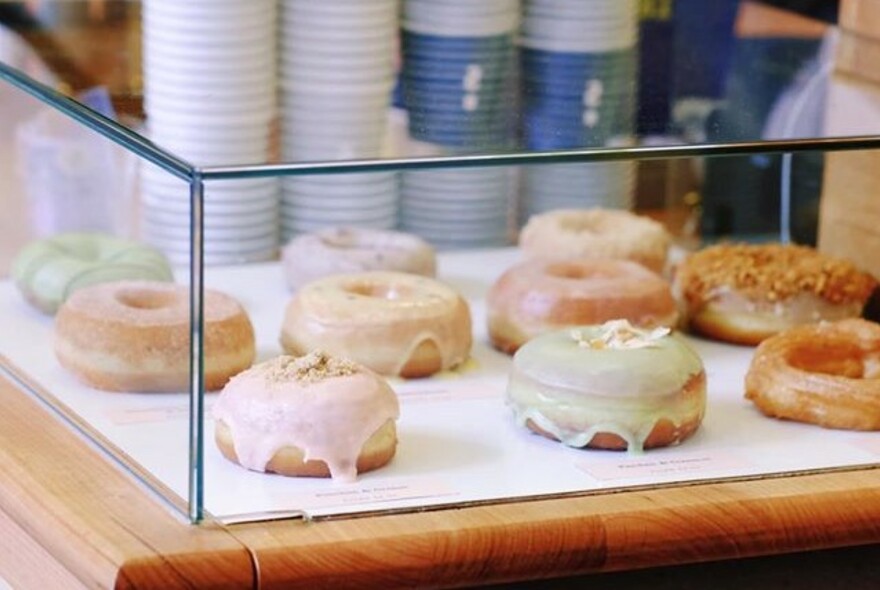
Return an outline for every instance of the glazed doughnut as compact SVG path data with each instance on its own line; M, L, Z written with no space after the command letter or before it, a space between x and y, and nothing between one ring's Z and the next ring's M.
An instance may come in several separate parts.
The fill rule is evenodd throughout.
M85 233L67 233L30 243L20 251L13 263L12 276L17 287L28 302L45 313L54 314L62 303L76 290L90 285L121 280L147 280L173 282L172 272L164 254L144 244L101 234Z
M745 380L745 397L753 402L767 416L815 424L828 428L856 430L880 430L880 325L861 319L844 320L794 327L767 339L757 347Z
M560 259L590 258L631 260L639 263L656 272L663 272L672 239L660 223L622 210L587 209L583 210L558 210L532 216L520 234L519 244L527 256Z
M388 463L395 454L397 441L395 421L399 416L398 398L385 381L364 367L348 361L333 359L320 351L301 357L281 356L260 364L232 378L223 390L212 408L215 425L215 440L221 452L226 458L251 470L292 476L331 477L341 481L352 481L357 474L378 468Z
M421 377L456 366L467 359L472 344L470 311L465 300L451 288L431 278L396 272L375 271L366 273L333 276L315 281L301 288L287 306L281 333L281 343L287 353L299 355L315 350L325 350L331 355L351 359L383 375L397 375L405 377Z
M533 339L518 350L514 357L506 395L507 405L512 408L517 423L539 434L577 448L585 447L639 452L643 449L678 444L696 431L704 416L706 396L706 378L701 360L693 350L666 328L657 328L653 331L639 330L620 320L604 324L554 332Z
M682 303L690 331L716 339L739 344L755 345L772 335L793 326L821 321L858 317L877 283L869 274L859 270L850 262L821 254L809 247L777 244L756 245L744 244L724 244L710 247L688 256L676 270L673 290Z
M678 315L677 307L668 284L655 273L636 263L623 260L588 260L554 261L537 259L519 264L507 270L493 285L488 294L488 328L491 341L496 348L511 354L529 339L547 332L571 326L600 324L613 319L626 319L638 327L649 328L675 325Z
M122 281L91 286L76 291L60 308L55 320L54 349L60 364L88 385L101 390L139 392L188 392L190 381L190 308L188 287L147 281ZM227 295L216 291L204 290L204 386L206 390L219 390L231 376L249 367L255 358L254 332L249 318L239 303Z
M314 233L301 235L294 238L282 250L282 264L287 284L292 291L316 279L329 275L381 270L396 271L434 277L436 270L436 257L434 249L426 242L417 236L401 232L370 229L340 228L327 228Z

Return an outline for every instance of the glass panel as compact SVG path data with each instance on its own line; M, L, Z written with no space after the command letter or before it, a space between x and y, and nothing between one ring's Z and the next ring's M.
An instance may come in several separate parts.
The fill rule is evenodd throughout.
M189 242L189 185L151 164L146 164L121 146L11 85L1 84L0 95L0 201L4 205L0 241L0 372L21 383L107 452L176 509L186 513L189 483L189 370L190 294L187 268L173 269L163 252L144 243L145 230L157 221L171 228L170 220L143 213L157 193L142 188L146 177L162 183L165 212L184 223L184 238ZM169 325L171 340L155 339L153 320Z
M286 2L228 2L208 16L199 12L205 4L155 0L143 9L135 2L0 2L0 15L22 38L0 28L0 196L8 207L0 234L0 268L5 273L30 239L70 230L98 231L151 245L168 256L187 324L178 340L179 380L166 395L104 394L81 385L50 355L53 320L30 309L12 280L0 282L3 326L0 349L6 370L69 419L174 505L198 521L203 508L224 520L250 513L346 513L385 508L364 486L349 488L355 504L327 504L324 480L271 478L233 466L214 445L213 395L203 396L199 367L213 364L211 316L199 297L230 297L225 308L246 310L255 345L237 347L235 370L277 356L285 309L291 298L282 248L300 234L328 227L399 229L422 237L440 252L439 276L468 297L475 325L473 361L449 379L391 380L405 407L400 427L401 455L390 468L363 478L373 490L404 489L396 508L591 491L629 485L581 463L562 485L537 489L546 476L516 480L517 471L495 461L498 448L527 450L542 469L560 459L552 444L523 436L502 409L510 358L490 346L485 295L499 275L519 260L518 231L532 216L559 209L626 208L661 220L672 234L678 259L708 242L725 240L823 242L823 247L869 266L858 243L873 243L864 170L876 169L873 151L826 153L822 150L879 147L880 138L841 142L822 138L863 133L872 110L831 109L824 128L822 96L829 74L827 26L777 14L786 29L755 28L757 4L730 2L583 2L608 11L603 26L587 29L574 13L560 19L559 2L486 2L449 15L431 1L358 3L357 17L332 3ZM713 456L720 469L637 481L639 485L862 465L876 461L876 441L869 435L794 430L784 423L759 419L755 424L774 441L805 431L822 461L800 451L797 461L772 465L722 452ZM760 418L747 412L738 389L751 351L740 348L718 391L746 422ZM485 413L492 428L448 429L466 406ZM162 310L165 298L125 292L127 307ZM716 412L701 438L724 447L725 426ZM850 99L853 88L835 78L829 101ZM430 480L421 480L419 452L432 455ZM707 358L731 349L695 340ZM501 490L458 485L477 480L505 484ZM818 215L822 185L835 199ZM806 139L801 143L765 144L781 137ZM279 55L275 54L274 28L283 29ZM729 151L728 157L684 158ZM220 387L206 375L205 388ZM26 347L15 337L29 334Z
M537 0L501 0L466 10L417 1L382 0L357 8L310 2L261 0L203 14L208 3L75 1L4 2L4 19L36 51L35 63L53 73L60 88L97 107L102 95L79 93L99 85L109 94L121 123L182 158L204 167L337 160L387 159L482 153L536 154L548 150L634 146L719 145L766 140L822 138L865 133L859 125L825 127L822 115L834 63L835 29L825 23L748 1L635 0L562 4ZM841 90L832 86L829 101L839 100Z

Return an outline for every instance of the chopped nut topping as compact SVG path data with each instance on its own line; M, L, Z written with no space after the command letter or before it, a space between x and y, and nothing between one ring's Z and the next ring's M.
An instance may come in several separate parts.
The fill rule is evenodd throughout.
M849 261L826 256L809 247L777 244L761 245L737 244L724 244L707 248L688 257L678 270L678 280L688 301L695 303L706 301L724 287L736 290L749 299L773 302L781 301L799 294L813 294L833 304L855 302L864 303L876 286L876 281L868 274L861 271Z
M570 334L580 347L597 350L612 349L634 349L654 346L656 342L670 333L670 329L665 327L659 327L649 331L636 328L630 324L628 320L612 320L605 323L599 328L599 337L586 338L584 332L578 329L571 330Z
M294 380L304 384L311 384L328 378L352 375L359 372L359 367L350 361L332 358L323 351L314 351L306 355L299 357L282 355L256 366L255 369L261 371L269 383L274 384L288 382Z

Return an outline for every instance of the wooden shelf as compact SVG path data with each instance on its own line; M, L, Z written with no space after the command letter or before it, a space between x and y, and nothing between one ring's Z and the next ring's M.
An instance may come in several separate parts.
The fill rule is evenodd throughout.
M0 575L25 587L190 588L239 588L392 587L426 585L445 587L623 570L876 543L880 541L880 469L702 485L385 516L315 522L283 521L222 527L211 523L192 527L173 515L153 496L11 383L0 381L0 507ZM18 555L11 560L5 547L15 547Z

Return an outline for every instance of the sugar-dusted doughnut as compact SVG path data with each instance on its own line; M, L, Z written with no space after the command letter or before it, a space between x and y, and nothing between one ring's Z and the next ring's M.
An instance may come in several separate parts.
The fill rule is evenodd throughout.
M520 233L519 244L527 256L560 259L590 258L631 260L639 263L656 272L663 272L671 241L669 234L661 224L646 217L636 215L627 211L595 208L581 210L571 209L557 210L532 216Z
M251 470L293 476L331 477L343 481L352 481L357 474L375 469L388 463L394 457L397 442L395 421L400 413L395 393L383 379L361 365L331 357L317 351L301 357L281 356L255 366L232 378L224 388L212 409L215 425L215 440L221 452L226 458Z
M781 332L765 340L757 347L745 379L745 395L764 414L773 417L815 424L828 428L859 430L880 430L880 325L861 319L848 319L835 322L826 322L795 327Z
M98 389L113 391L148 392L188 391L190 381L190 311L188 287L148 281L123 281L96 285L77 290L60 308L55 320L54 349L59 362L83 382ZM213 290L204 290L204 385L206 390L220 390L230 377L250 366L255 356L255 340L252 325L243 307L230 296Z
M325 229L295 237L282 249L282 266L287 283L292 291L309 282L330 275L382 270L404 272L433 277L436 271L436 255L432 246L417 236L397 231L342 227Z
M351 359L383 375L398 375L406 377L421 377L456 366L467 359L472 343L470 311L465 300L452 288L434 279L405 273L376 271L327 277L307 284L298 291L287 306L281 333L281 344L288 354L300 355L315 350L324 350L334 356Z
M492 286L487 297L489 335L494 346L507 353L513 353L528 340L544 333L572 326L598 324L614 319L626 319L638 327L651 328L661 326L673 327L676 323L679 312L668 283L655 273L636 263L623 260L580 259L564 261L560 260L536 259L521 263L507 270Z
M51 314L77 289L96 284L124 280L146 280L170 282L174 280L167 258L160 251L138 242L95 233L67 233L31 242L22 249L13 262L12 277L25 299L43 312Z
M739 344L755 345L772 335L793 326L821 321L858 317L876 285L876 281L849 261L824 255L809 247L777 244L720 244L691 254L676 268L673 291L682 302L688 327L691 331L711 338Z
M631 452L679 443L696 431L704 416L706 395L706 378L701 359L682 339L664 327L649 331L634 328L624 321L613 321L602 325L576 328L549 333L529 341L514 356L506 396L507 403L513 410L517 423L547 437L577 448L627 449Z

